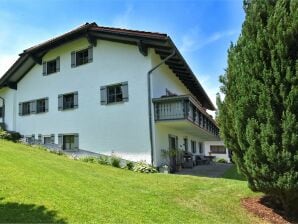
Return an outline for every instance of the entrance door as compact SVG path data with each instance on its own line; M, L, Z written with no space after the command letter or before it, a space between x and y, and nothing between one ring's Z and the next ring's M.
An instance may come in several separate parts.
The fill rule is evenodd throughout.
M178 140L177 136L171 136L170 134L169 139L169 150L172 152L174 149L174 153L170 153L170 167L172 173L176 172L177 159L178 145Z
M74 148L75 144L74 135L64 135L63 138L63 150L74 150L75 146Z

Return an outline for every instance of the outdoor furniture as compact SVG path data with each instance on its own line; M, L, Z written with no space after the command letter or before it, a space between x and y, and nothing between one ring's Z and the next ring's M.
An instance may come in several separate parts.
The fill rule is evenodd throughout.
M196 155L195 158L196 165L202 165L209 164L209 160L205 158L203 158L199 155Z
M183 157L183 162L182 164L183 168L193 168L194 164L193 158L193 154L189 152L184 152Z
M209 161L209 163L212 162L215 157L216 156L205 156L203 157Z

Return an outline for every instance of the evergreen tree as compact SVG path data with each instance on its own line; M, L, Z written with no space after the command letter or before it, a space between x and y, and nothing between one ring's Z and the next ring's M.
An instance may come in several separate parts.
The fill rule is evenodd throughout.
M226 145L233 153L233 158L239 169L247 178L250 188L255 191L259 191L271 196L280 202L289 215L298 215L298 0L244 0L244 7L246 15L242 28L242 32L236 44L231 44L228 54L228 67L224 75L219 78L222 84L221 91L225 96L223 102L218 95L218 104L219 112L217 117L220 127L221 135Z

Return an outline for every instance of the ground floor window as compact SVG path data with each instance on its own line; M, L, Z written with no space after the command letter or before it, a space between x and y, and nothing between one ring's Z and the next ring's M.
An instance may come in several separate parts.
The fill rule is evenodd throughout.
M192 153L195 154L196 152L196 141L191 141L191 143Z
M59 134L58 137L58 142L62 149L65 150L78 150L79 148L79 138L78 134Z
M50 136L46 136L45 138L44 136L44 144L51 144L52 142L52 138Z
M204 153L203 146L202 142L200 142L198 143L199 149L199 153L202 154Z
M188 139L186 138L184 138L184 151L187 152L188 152Z
M214 154L226 154L226 150L225 146L221 145L211 145L210 148L210 152Z
M0 118L3 118L3 107L0 107Z

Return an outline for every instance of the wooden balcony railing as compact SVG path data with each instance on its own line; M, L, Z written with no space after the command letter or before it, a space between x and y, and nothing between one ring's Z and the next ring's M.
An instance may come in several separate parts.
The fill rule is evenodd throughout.
M210 115L208 115L206 111L190 96L186 95L187 96L174 96L158 98L153 99L155 116L155 121L178 120L186 119L213 135L218 136L219 134L219 129L214 121Z

